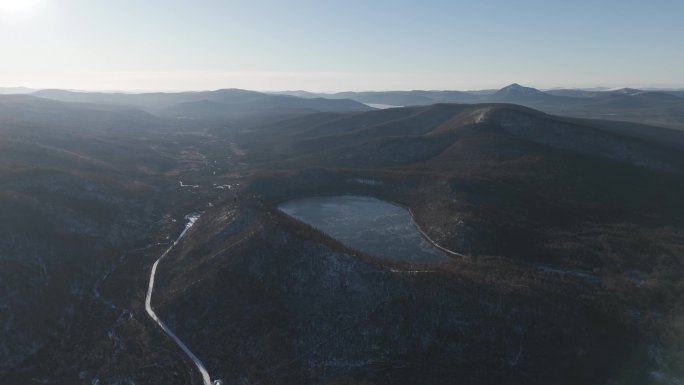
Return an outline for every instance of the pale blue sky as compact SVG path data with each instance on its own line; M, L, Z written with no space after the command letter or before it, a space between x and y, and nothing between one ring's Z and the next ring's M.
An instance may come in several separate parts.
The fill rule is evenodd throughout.
M57 87L87 89L173 90L235 87L264 90L303 89L318 91L386 89L472 89L500 87L513 82L539 87L633 86L684 87L684 1L680 0L580 0L572 1L550 0L424 0L420 1L380 0L223 0L0 0L0 86Z

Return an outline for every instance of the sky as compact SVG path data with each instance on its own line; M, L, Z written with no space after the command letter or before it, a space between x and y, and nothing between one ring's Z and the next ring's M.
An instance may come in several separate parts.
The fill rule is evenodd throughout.
M565 87L663 87L684 88L684 0L419 0L83 0L0 0L0 87L62 88L92 90L199 90L227 88L262 90L304 90L328 92L350 90L449 89L463 90L498 88L514 82L540 88Z

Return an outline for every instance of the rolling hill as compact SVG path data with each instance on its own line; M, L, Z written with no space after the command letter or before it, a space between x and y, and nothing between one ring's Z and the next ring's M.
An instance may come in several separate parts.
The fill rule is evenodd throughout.
M60 102L27 95L0 95L0 123L31 124L40 126L71 129L76 128L95 130L127 130L131 128L135 130L146 129L156 126L162 125L161 119L134 107L98 104L65 102Z
M157 115L167 117L212 118L233 118L260 114L265 115L282 115L312 112L318 112L367 111L371 109L363 104L349 100L306 99L285 95L272 95L251 91L236 89L225 89L216 91L196 92L128 94L124 93L100 93L78 92L59 90L42 90L31 94L38 97L66 102L90 103L129 106L136 107Z
M674 91L645 91L629 88L614 90L558 90L542 91L515 83L498 90L472 91L418 91L360 92L348 92L333 94L309 94L309 97L346 98L369 104L380 104L398 106L408 106L429 105L439 103L511 103L525 106L553 114L586 118L613 120L620 120L680 129L684 129L684 99ZM308 94L299 93L304 97Z

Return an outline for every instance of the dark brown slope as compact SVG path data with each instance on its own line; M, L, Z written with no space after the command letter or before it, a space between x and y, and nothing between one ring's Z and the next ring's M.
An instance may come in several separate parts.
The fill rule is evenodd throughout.
M682 157L675 150L684 148L684 141L681 134L674 130L628 123L596 121L551 116L525 107L501 104L459 105L440 104L432 106L383 110L360 114L331 116L315 116L308 121L298 120L267 126L255 131L261 139L250 144L257 155L260 150L277 151L279 156L289 159L302 157L302 164L324 164L336 167L387 167L393 164L413 164L418 160L426 161L440 154L466 136L499 139L506 137L530 144L584 153L660 170L678 173L682 165ZM377 158L381 164L375 164L371 157ZM496 141L488 145L495 149ZM267 148L264 143L276 146Z
M118 354L107 349L108 356L98 354L92 367L83 363L93 345L99 343L111 348L114 336L107 332L117 325L126 328L136 323L116 323L125 309L130 309L130 296L113 306L104 295L103 283L110 274L126 270L125 264L140 258L139 254L126 252L143 244L171 222L171 216L186 213L185 205L193 205L192 196L184 196L182 204L172 204L178 199L178 179L195 168L195 146L205 140L199 132L186 133L147 114L130 108L64 103L31 97L0 97L0 219L0 325L0 384L21 384L36 381L59 384L91 383L100 368ZM144 269L144 265L121 275L127 278L114 292L122 292L137 279L135 272ZM143 357L159 351L141 348L128 352L131 357ZM81 371L88 374L88 378L78 379ZM146 335L144 324L136 329Z
M84 298L91 295L92 286L104 269L118 258L121 244L146 232L140 221L153 206L144 196L154 192L150 185L132 180L128 185L114 176L114 165L85 155L91 149L84 148L78 153L73 151L73 146L83 146L83 142L74 142L74 134L65 138L67 145L61 141L51 142L49 133L43 132L42 141L34 141L30 134L37 134L35 127L13 127L6 124L0 124L0 230L4 235L0 241L0 281L2 285L0 300L3 304L2 321L4 327L0 331L0 378L4 377L7 371L72 329L74 320L81 311Z
M223 379L265 384L402 384L503 383L604 383L617 373L639 376L642 369L623 364L639 344L639 335L621 321L620 300L609 294L595 292L595 287L581 279L542 274L497 258L481 258L476 261L454 261L444 266L419 267L391 264L346 249L277 213L253 219L259 226L243 225L244 214L225 209L206 215L193 233L160 272L160 293L165 292L160 311L205 361L211 372ZM410 273L411 269L432 271L428 273Z

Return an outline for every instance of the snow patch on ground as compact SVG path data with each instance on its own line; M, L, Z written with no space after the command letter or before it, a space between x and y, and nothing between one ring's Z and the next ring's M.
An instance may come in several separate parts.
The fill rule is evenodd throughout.
M214 184L214 188L217 189L226 189L230 190L238 187L240 185L237 183L235 184L230 184L220 185Z
M187 187L195 189L201 187L198 185L192 185L184 184L183 181L179 181L180 188L181 187Z
M350 183L362 184L366 185L379 186L385 184L381 181L375 180L374 179L362 178L354 178L349 180Z

